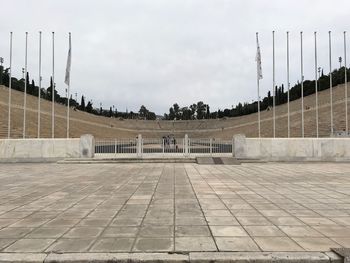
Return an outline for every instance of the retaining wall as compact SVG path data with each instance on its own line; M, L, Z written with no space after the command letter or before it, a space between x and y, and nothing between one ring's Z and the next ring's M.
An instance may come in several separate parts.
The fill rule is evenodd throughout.
M234 156L237 158L260 159L272 161L350 161L350 138L247 138L243 135L236 135L234 138Z
M42 161L57 160L67 158L77 158L84 157L91 158L94 154L94 138L90 135L84 135L79 138L65 139L49 139L45 138L41 139L0 139L0 161L11 161L15 162L22 161Z

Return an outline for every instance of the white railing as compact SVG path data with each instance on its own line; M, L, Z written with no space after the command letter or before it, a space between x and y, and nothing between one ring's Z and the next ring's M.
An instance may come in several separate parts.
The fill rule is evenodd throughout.
M224 140L211 139L213 138L209 139L189 139L189 154L198 156L201 155L207 155L211 156L215 155L232 154L232 141Z
M118 155L135 155L137 152L137 139L114 139L116 140L110 139L99 139L95 141L95 155L97 156L112 157L118 157Z
M184 155L185 151L184 139L174 138L169 139L165 138L161 138L163 139L142 139L142 155L145 155L149 154L165 156L172 155L170 156L179 155Z
M185 157L208 156L232 156L233 150L233 143L229 140L207 139L191 139L186 136L183 138L172 138L166 137L155 139L143 138L140 134L138 138L132 139L96 139L95 144L95 157L113 157L117 158L122 157L136 157L140 158L147 157Z

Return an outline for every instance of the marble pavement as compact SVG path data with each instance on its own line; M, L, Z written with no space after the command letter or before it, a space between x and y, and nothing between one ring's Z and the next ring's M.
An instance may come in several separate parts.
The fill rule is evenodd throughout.
M288 251L292 252L309 251L327 251L332 247L350 247L350 164L342 163L277 163L243 164L239 166L219 165L201 165L184 164L1 164L0 175L0 253L35 252L178 252L211 251Z

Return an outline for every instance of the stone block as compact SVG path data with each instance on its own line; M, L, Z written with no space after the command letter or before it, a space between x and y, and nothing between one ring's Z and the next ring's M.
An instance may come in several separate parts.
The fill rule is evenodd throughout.
M233 139L234 155L234 157L239 158L245 158L247 154L246 142L246 138L245 135L239 134L237 135L235 135Z
M80 142L79 147L80 157L83 158L92 158L94 157L95 149L95 140L93 136L89 134L85 134L80 137Z

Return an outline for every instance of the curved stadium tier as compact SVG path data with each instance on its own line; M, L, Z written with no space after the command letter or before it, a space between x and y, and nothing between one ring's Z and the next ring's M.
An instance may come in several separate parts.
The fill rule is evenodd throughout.
M140 134L148 138L157 138L171 134L177 137L182 137L186 134L195 138L213 138L230 139L236 134L244 134L248 137L257 137L257 113L236 117L219 119L179 121L153 120L137 120L110 118L95 115L71 109L70 114L70 137L79 137L83 134L91 134L98 138L132 138ZM11 113L11 138L22 138L23 130L23 93L13 89ZM337 85L333 90L334 131L345 131L345 110L344 85ZM330 102L329 89L319 92L319 137L330 137ZM316 137L315 94L304 97L305 137ZM38 117L37 109L38 105L38 98L27 94L27 119L26 138L36 138ZM0 85L0 138L7 138L8 106L8 88ZM301 99L290 102L291 137L301 137ZM41 137L51 138L51 102L41 99ZM66 106L55 103L55 137L63 139L66 135ZM287 137L287 104L276 106L276 137ZM261 137L273 137L273 129L272 110L261 112Z

